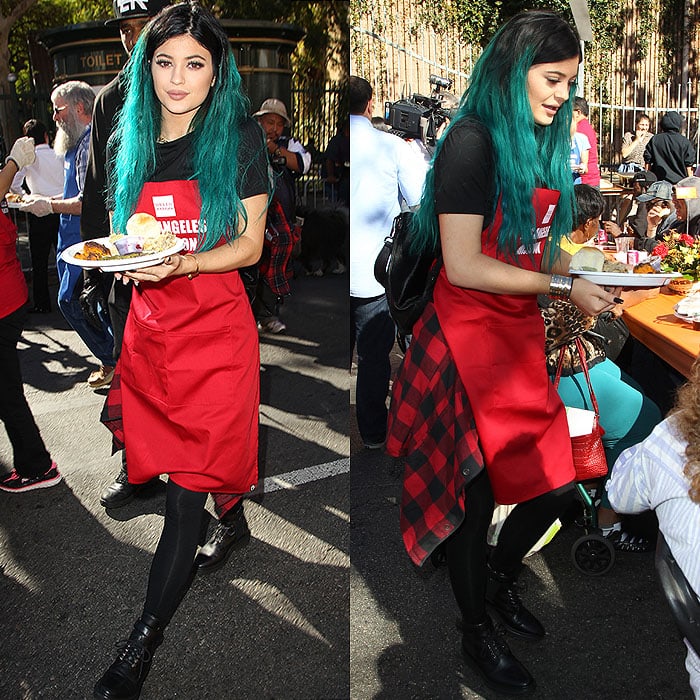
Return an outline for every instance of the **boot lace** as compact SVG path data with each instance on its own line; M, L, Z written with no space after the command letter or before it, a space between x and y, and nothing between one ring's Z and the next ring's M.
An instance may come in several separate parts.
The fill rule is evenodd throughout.
M520 594L527 592L527 584L513 580L499 591L498 597L508 606L514 609L520 609L523 605Z
M212 537L211 542L214 544L221 544L226 538L236 536L237 523L227 524L223 522L219 522Z
M134 669L138 668L140 673L140 668L151 660L151 655L150 651L140 644L131 640L122 640L115 645L119 652L115 663L126 663L130 668Z
M484 658L489 658L495 662L504 654L510 653L510 649L504 640L505 628L499 623L494 622L492 629L485 633L482 639L482 646L479 654Z

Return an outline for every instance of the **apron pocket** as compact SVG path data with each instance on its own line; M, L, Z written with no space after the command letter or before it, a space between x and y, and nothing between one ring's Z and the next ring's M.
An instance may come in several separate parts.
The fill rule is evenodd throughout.
M127 331L125 331L125 346L120 358L122 370L121 374L123 384L137 393L150 397L160 402L164 402L166 398L167 374L163 361L166 350L164 333L152 329L139 323L131 314L127 322ZM133 333L128 332L128 325L133 322Z
M546 369L544 346L544 334L541 324L530 318L490 324L486 339L489 349L492 384L492 399L494 407L539 403L544 410L547 405L550 387L550 383Z
M230 405L235 389L234 356L234 339L230 327L223 327L217 331L188 333L168 332L166 336L164 361L166 373L167 403L172 406L185 405L197 405L208 406L226 403Z

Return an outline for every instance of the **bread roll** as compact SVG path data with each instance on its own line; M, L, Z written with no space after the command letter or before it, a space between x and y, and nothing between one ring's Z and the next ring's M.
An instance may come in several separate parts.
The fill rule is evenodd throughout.
M127 222L126 227L127 235L142 236L143 238L161 235L162 231L160 224L152 215L143 212L139 212L132 215Z
M572 257L570 267L573 270L581 270L597 272L602 271L606 259L604 254L600 249L589 246L585 246L575 253Z

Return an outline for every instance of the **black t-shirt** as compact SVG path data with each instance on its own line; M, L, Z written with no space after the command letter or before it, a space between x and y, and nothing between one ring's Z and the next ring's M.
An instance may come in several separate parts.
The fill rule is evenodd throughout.
M495 164L490 135L485 127L474 119L466 119L449 130L434 165L435 171L435 203L436 213L450 213L482 215L484 219L484 229L493 219L495 191Z
M238 160L238 194L241 199L268 192L270 185L267 152L264 139L264 132L256 121L251 118L246 118L241 127ZM194 174L192 158L192 145L194 134L190 133L174 141L156 145L156 172L149 180L156 182L191 179ZM223 170L222 177L226 174Z

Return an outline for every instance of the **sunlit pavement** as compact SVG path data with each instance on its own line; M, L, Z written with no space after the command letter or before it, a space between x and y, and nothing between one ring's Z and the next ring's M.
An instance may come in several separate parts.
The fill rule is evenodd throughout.
M141 698L281 699L348 698L349 596L349 419L348 274L295 280L282 314L289 330L283 335L261 335L261 482L265 491L246 503L246 514L253 534L249 546L234 553L222 570L196 578L168 628ZM56 311L48 316L31 316L20 347L26 393L45 442L65 479L53 488L21 494L0 493L0 608L3 642L0 646L0 698L65 700L91 697L93 685L115 656L114 644L127 636L142 607L149 564L162 526L164 487L108 513L99 505L99 494L119 471L119 456L110 456L110 435L98 421L106 390L90 390L85 381L97 363ZM10 469L9 443L0 430L0 470Z

